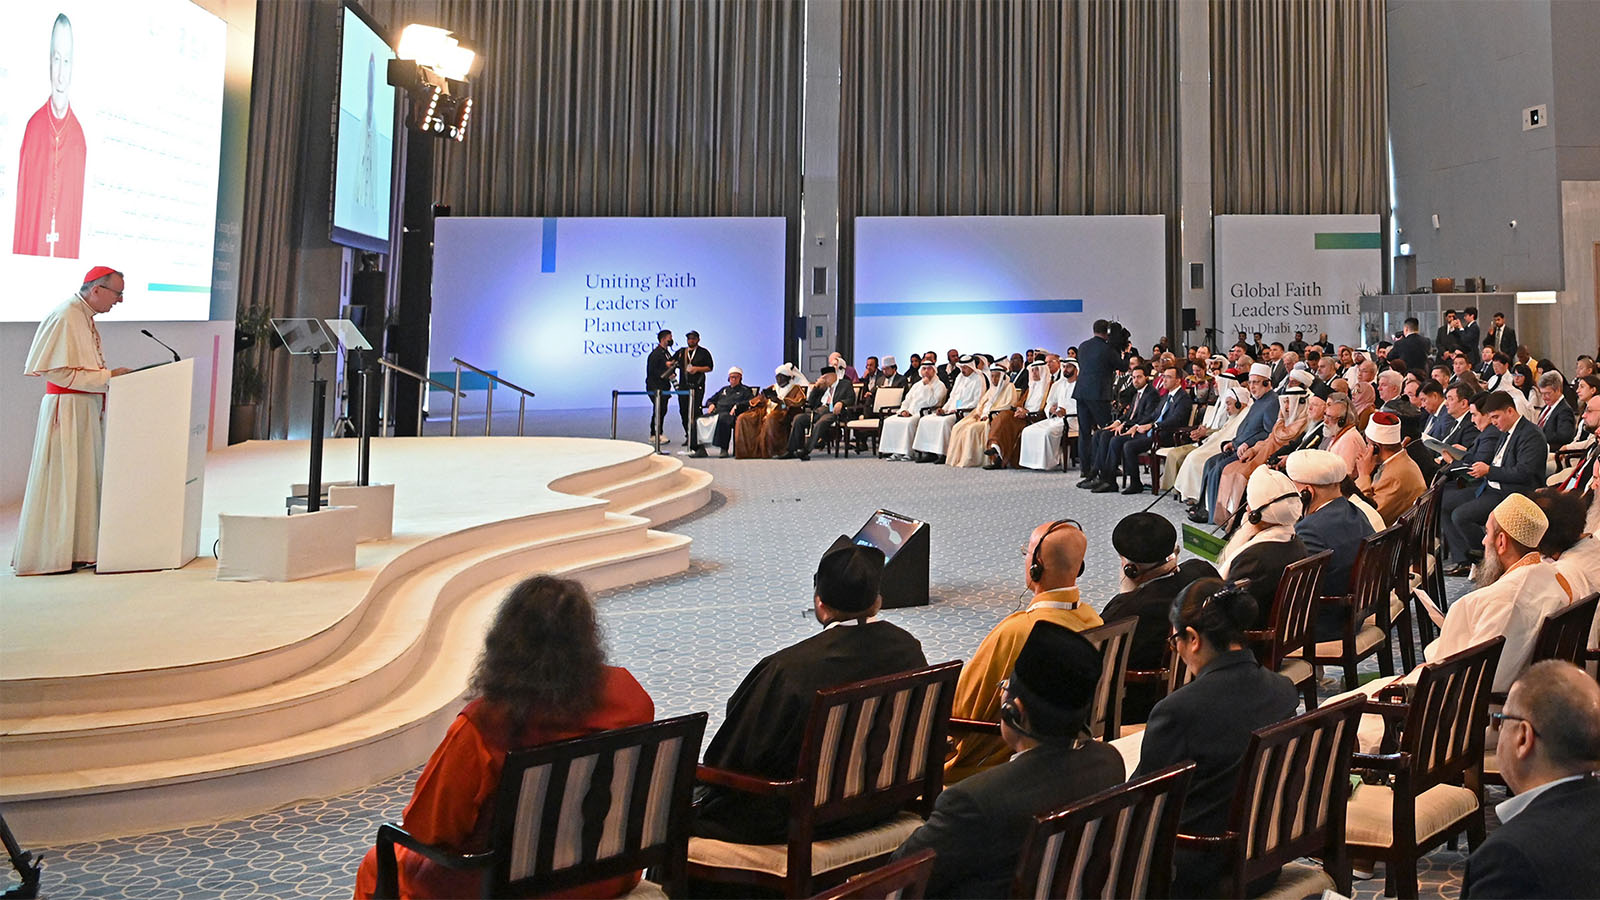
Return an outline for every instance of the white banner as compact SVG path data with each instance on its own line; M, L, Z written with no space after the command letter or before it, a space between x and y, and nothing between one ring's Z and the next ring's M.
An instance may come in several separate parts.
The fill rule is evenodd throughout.
M1214 295L1216 327L1221 334L1211 338L1225 347L1235 343L1238 332L1261 333L1263 342L1290 342L1298 330L1309 343L1325 332L1333 343L1357 344L1360 335L1358 297L1382 292L1382 247L1379 215L1229 215L1214 217L1215 266Z
M1165 229L1164 216L1103 216L861 217L856 220L854 363L870 355L895 354L903 362L911 352L933 350L942 356L949 347L967 352L998 353L1041 347L1062 353L1090 337L1095 318L1117 319L1130 329L1136 346L1148 347L1166 332Z

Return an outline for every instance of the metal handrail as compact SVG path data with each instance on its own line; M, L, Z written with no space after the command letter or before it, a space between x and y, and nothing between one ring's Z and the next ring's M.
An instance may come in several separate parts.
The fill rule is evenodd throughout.
M465 395L453 390L448 385L399 365L380 356L375 359L384 369L380 407L382 415L380 422L380 433L385 433L389 430L391 388L393 377L391 372L398 372L421 383L425 382L440 390L453 393L452 407ZM420 436L423 421L424 403L427 391L418 389L418 432Z
M533 392L517 385L493 373L466 362L458 357L452 357L451 361L455 366L455 386L460 398L465 394L459 394L461 382L461 371L463 367L471 370L490 380L490 384L486 391L484 436L491 436L493 405L493 392L495 384L501 384L519 393L518 436L524 436L524 427L526 404L528 398L536 396ZM458 432L459 410L458 400L452 399L451 435L456 436Z

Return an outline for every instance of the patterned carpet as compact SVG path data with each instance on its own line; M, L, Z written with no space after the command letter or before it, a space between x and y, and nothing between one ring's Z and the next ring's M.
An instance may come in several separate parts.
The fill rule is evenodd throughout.
M629 668L652 695L661 716L708 710L715 730L727 696L757 658L816 632L810 613L810 580L816 558L840 533L852 533L879 506L930 522L932 603L926 608L890 611L885 615L920 638L930 662L965 658L996 620L1025 602L1022 549L1033 526L1064 516L1079 520L1091 537L1083 595L1099 608L1116 592L1118 566L1108 537L1117 520L1151 501L1075 490L1076 473L998 472L820 456L809 462L695 460L715 477L713 503L669 528L694 538L691 569L683 574L599 595L612 661ZM416 772L352 794L307 803L241 821L131 838L44 849L47 897L233 898L349 896L356 867L379 823L399 818ZM1423 861L1422 897L1457 898L1465 852L1438 851ZM1356 884L1358 898L1381 897L1382 876ZM1177 521L1183 508L1169 498L1155 508ZM1452 579L1451 597L1465 591L1466 581ZM1504 795L1491 791L1490 807Z

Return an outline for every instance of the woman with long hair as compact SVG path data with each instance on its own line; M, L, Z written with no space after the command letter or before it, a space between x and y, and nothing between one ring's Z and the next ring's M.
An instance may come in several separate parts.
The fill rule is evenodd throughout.
M1183 760L1193 760L1197 765L1180 820L1180 830L1186 834L1213 835L1224 831L1241 764L1253 730L1295 716L1300 699L1289 678L1262 667L1246 644L1244 632L1257 620L1258 604L1248 591L1216 579L1202 578L1190 584L1174 600L1169 617L1174 632L1168 640L1189 670L1196 673L1194 680L1165 697L1153 709L1141 744L1140 761L1132 777L1141 777ZM1179 850L1172 896L1203 897L1213 893L1224 868L1221 854Z
M584 588L577 582L541 574L523 581L511 590L494 619L470 682L472 699L456 718L419 777L403 816L403 827L417 839L464 853L485 851L492 822L494 798L507 752L654 720L653 701L627 670L607 665L597 614ZM475 896L480 889L479 873L450 870L397 846L400 892L404 898ZM601 898L622 896L638 884L639 872L564 891L563 896ZM359 869L355 897L372 897L376 889L376 850L368 852Z

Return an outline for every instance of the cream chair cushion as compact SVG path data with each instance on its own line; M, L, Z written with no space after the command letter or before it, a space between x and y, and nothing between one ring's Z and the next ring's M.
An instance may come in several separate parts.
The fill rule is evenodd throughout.
M1364 624L1355 637L1356 656L1360 656L1384 640L1385 632L1373 624ZM1343 655L1343 640L1316 642L1314 651L1318 658L1337 658ZM1298 659L1301 654L1297 651L1290 655Z
M892 853L925 821L920 816L907 812L879 826L843 837L813 842L812 874L822 873L854 863ZM692 864L717 868L757 871L781 877L787 877L787 844L752 845L695 837L689 840L688 861Z
M1309 897L1320 897L1325 890L1332 890L1336 887L1333 879L1319 866L1312 866L1297 862L1292 862L1284 866L1272 888L1260 896L1257 900L1302 900Z
M627 894L623 896L622 900L668 900L668 896L660 885L647 879L643 879Z
M1308 679L1312 678L1315 670L1311 664L1300 658L1285 658L1280 665L1279 673L1289 678L1291 682L1298 686Z
M1391 847L1394 843L1392 816L1394 799L1392 789L1386 786L1362 784L1355 791L1348 804L1346 836L1348 844L1375 847ZM1437 785L1416 798L1416 840L1423 842L1472 814L1479 806L1477 796L1469 789L1452 785Z

